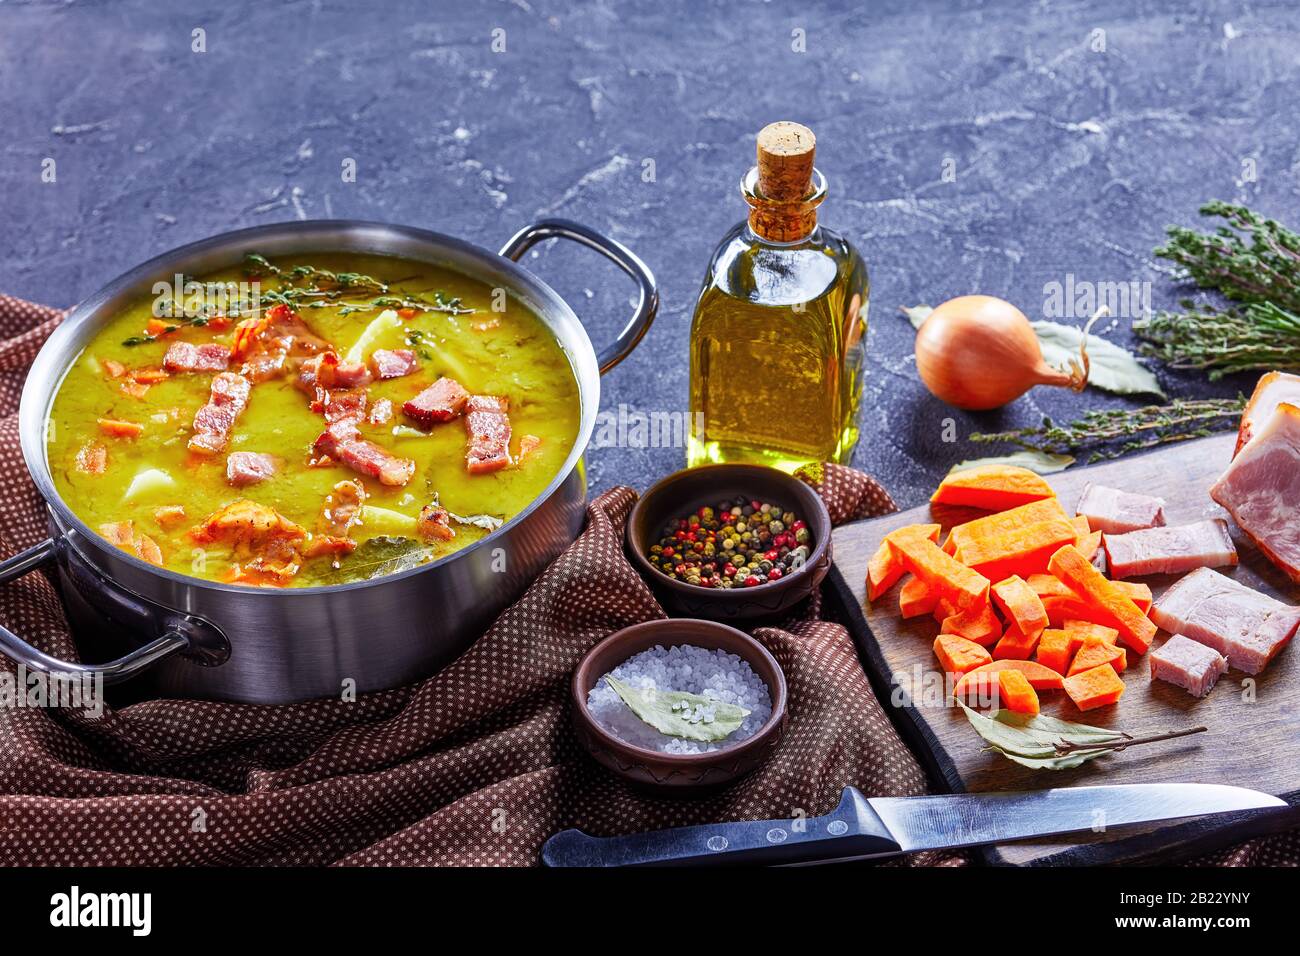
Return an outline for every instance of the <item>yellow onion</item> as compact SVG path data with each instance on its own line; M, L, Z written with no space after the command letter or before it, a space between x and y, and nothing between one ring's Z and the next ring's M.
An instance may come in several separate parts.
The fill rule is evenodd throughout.
M1080 392L1087 384L1089 366L1086 349L1087 329L1081 339L1080 362L1071 361L1069 370L1055 368L1044 361L1039 341L1027 317L1011 303L993 296L969 295L950 299L934 309L917 330L915 351L919 376L932 394L955 407L970 410L986 410L1006 405L1036 385L1067 387Z

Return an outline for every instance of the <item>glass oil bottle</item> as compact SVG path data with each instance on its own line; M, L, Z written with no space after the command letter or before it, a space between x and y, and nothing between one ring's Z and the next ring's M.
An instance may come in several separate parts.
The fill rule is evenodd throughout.
M861 396L869 285L866 264L843 237L817 223L817 209L827 194L825 180L814 166L815 139L809 128L782 121L763 128L757 139L757 164L742 180L742 193L750 208L749 217L726 234L711 258L694 314L690 339L691 434L688 439L688 465L740 461L763 464L790 471L814 461L849 462L858 437L857 414Z

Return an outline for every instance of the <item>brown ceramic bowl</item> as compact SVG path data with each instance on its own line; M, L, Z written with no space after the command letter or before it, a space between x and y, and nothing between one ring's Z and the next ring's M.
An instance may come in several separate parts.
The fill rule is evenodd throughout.
M665 619L635 625L616 632L590 650L575 669L571 683L573 722L578 738L594 759L606 768L634 783L670 790L716 786L728 783L756 769L768 756L783 735L787 702L787 688L784 675L775 658L758 642L739 630L710 621L682 619ZM599 726L587 709L587 696L600 678L629 658L658 644L667 647L686 644L708 649L721 649L743 658L768 687L772 703L772 716L754 735L730 748L698 754L667 754L629 744Z
M831 565L831 520L822 499L809 485L777 469L747 464L721 464L696 467L672 474L651 487L634 506L627 524L627 546L633 561L670 614L732 622L776 618L811 595L825 577ZM653 566L645 556L650 546L657 542L667 522L680 518L704 506L716 507L719 502L741 495L784 507L804 519L812 537L812 548L803 568L780 579L750 588L717 589L702 587L669 577Z

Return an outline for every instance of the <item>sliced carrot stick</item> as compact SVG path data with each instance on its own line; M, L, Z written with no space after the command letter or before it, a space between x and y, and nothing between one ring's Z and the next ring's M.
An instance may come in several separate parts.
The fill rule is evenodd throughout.
M985 647L995 644L1003 634L1003 627L991 605L987 603L981 605L973 605L964 611L945 617L941 624L941 633L954 633Z
M900 590L899 600L901 617L908 619L931 613L935 608L940 598L918 578L912 576L907 579Z
M983 517L952 527L944 549L952 554L962 543L980 537L1000 534L1027 525L1059 518L1066 521L1067 517L1057 498L1051 498Z
M99 418L97 422L98 426L103 433L114 437L135 438L142 434L144 430L143 425L122 420Z
M1153 602L1153 596L1149 585L1145 583L1123 580L1114 580L1110 582L1123 592L1127 593L1130 598L1144 614L1149 612Z
M993 657L997 659L1029 660L1043 632L1025 634L1013 624L1008 626L1005 633L994 648Z
M1074 529L1068 521L1061 519L1052 520L1031 524L998 534L961 542L959 549L961 562L973 568L991 580L1001 580L1012 575L1024 577L1047 570L1047 562L1061 546L1075 542Z
M996 674L1006 670L1017 670L1025 676L1031 687L1037 690L1054 690L1062 688L1062 675L1035 661L1003 659L991 662L968 672L959 680L954 688L954 696L963 698L976 691L987 693Z
M967 639L954 634L939 634L934 643L934 651L945 671L949 673L963 674L992 660L986 649Z
M1049 597L1073 597L1075 593L1054 575L1049 573L1031 574L1026 580L1030 587L1044 600ZM1110 583L1127 594L1144 613L1148 612L1152 603L1152 592L1146 583L1123 580L1114 580Z
M1004 670L997 673L1000 705L1013 712L1034 715L1039 714L1039 701L1035 691L1024 674L1017 670Z
M1119 631L1121 642L1139 654L1145 654L1157 631L1156 625L1150 621L1127 594L1108 580L1072 545L1066 545L1054 554L1049 562L1049 569L1087 603L1097 610L1097 615L1082 615L1082 619L1114 627Z
M1118 673L1127 667L1126 656L1123 649L1094 635L1085 637L1067 673L1067 678L1100 665L1110 664Z
M896 529L885 536L869 563L866 580L868 601L873 601L897 582L906 572L902 564L894 555L886 542L892 537L900 537L906 535L918 535L936 543L941 529L939 524L915 524Z
M1066 692L1079 710L1084 711L1116 703L1124 692L1124 683L1109 664L1103 664L1065 679L1062 684Z
M1048 625L1048 619L1041 600L1024 579L1016 574L1000 581L991 587L990 594L993 601L1003 614L1024 633L1040 632Z
M1038 663L1062 676L1067 673L1071 662L1082 642L1082 636L1069 630L1050 628L1043 630L1037 647L1036 658Z
M888 545L902 563L906 570L921 580L940 597L949 599L957 609L963 609L970 605L986 602L989 585L988 579L946 554L932 541L925 538L905 536L897 540L885 539Z
M972 468L949 474L931 497L931 502L938 504L962 505L996 511L1008 509L1034 501L1055 497L1055 493L1042 477L1027 469L1013 466L992 465Z
M1092 533L1092 529L1086 515L1077 515L1069 519L1076 530L1076 536L1082 538Z

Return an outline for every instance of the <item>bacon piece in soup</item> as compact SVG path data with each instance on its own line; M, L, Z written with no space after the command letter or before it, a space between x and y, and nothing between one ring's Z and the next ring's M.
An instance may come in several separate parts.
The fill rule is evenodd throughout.
M389 486L404 486L414 474L416 464L413 460L400 458L378 445L362 438L354 422L346 418L333 424L314 442L314 451L346 465L363 476L376 478L383 484Z
M277 459L269 454L250 452L232 452L227 459L227 482L235 487L243 487L261 482L273 476L277 470Z
M455 532L450 523L450 513L445 509L431 504L423 507L417 519L417 530L422 537L432 540L449 540L455 537Z
M376 349L370 357L374 368L375 376L381 380L386 380L400 377L413 373L418 367L418 361L414 351L405 349L392 350L382 349Z
M236 373L224 372L214 376L210 389L210 401L195 413L192 435L187 446L192 452L209 456L219 454L226 449L235 421L247 406L251 388L249 380Z
M403 405L403 413L425 427L438 423L450 421L462 413L470 397L468 392L455 380L445 377L441 377Z
M509 445L511 436L511 427L508 415L508 399L494 396L472 396L466 404L465 422L469 443L466 455L467 469L471 474L489 473L500 470L510 465Z
M182 341L176 341L169 346L163 361L163 368L168 372L179 373L202 372L218 372L227 370L230 360L230 349L219 343L209 343L198 345Z

